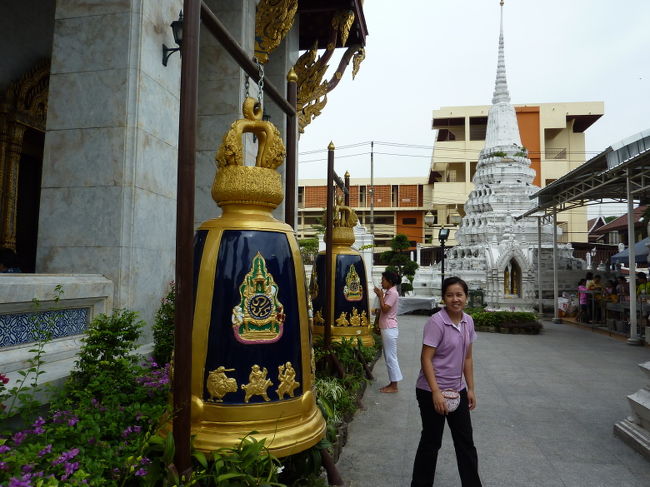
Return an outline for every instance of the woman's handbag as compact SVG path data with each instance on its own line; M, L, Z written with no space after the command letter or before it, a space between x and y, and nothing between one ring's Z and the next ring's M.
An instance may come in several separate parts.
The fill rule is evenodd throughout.
M453 412L457 409L460 403L460 393L452 389L446 389L440 392L445 400L448 413Z

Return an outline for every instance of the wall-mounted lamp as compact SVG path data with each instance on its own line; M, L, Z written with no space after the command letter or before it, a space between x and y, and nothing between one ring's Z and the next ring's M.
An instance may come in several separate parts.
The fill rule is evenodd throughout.
M173 36L175 43L180 47L174 48L169 48L163 43L163 53L162 64L167 67L167 62L169 57L175 52L180 50L182 45L183 31L183 14L182 9L179 14L179 18L171 23L170 26L172 29Z

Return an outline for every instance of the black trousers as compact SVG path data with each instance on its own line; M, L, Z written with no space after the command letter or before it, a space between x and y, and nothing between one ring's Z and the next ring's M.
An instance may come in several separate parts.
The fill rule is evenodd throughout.
M441 446L445 421L449 424L453 439L459 473L463 487L481 487L481 483L478 473L478 458L476 449L474 445L467 393L465 389L461 393L461 401L459 407L453 412L445 416L437 413L434 407L431 392L417 388L416 392L422 423L422 431L414 463L411 487L431 487L434 481L438 452Z

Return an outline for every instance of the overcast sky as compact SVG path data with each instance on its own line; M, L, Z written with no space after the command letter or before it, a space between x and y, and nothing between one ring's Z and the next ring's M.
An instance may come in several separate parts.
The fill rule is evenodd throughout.
M351 79L351 65L338 86L330 93L324 112L309 125L300 140L300 178L325 178L325 152L305 153L325 149L331 140L338 148L336 170L341 175L348 169L353 177L370 177L369 143L348 149L342 147L372 140L429 147L433 145L432 110L447 106L490 104L496 75L500 7L498 0L365 0L364 7L368 29L366 57L355 80ZM504 13L505 54L508 83L512 103L604 101L605 115L586 131L587 159L617 141L650 127L650 0L505 0ZM375 144L375 158L375 177L427 176L432 150ZM337 58L331 62L329 76L338 62Z

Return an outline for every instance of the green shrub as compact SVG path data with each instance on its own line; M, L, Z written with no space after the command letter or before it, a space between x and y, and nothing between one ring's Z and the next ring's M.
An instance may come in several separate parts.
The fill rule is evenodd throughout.
M174 349L175 329L175 303L176 293L175 282L169 283L169 290L166 296L161 299L161 304L154 317L154 323L152 327L154 343L153 356L158 364L163 364L171 362L172 354Z
M472 317L477 328L488 327L493 327L500 330L504 330L514 328L518 328L534 332L538 332L542 329L542 325L538 322L534 313L526 312L492 311L477 311L473 310L466 310Z

